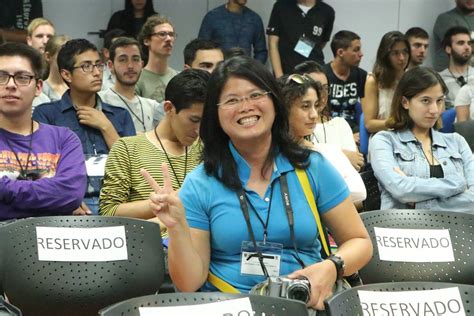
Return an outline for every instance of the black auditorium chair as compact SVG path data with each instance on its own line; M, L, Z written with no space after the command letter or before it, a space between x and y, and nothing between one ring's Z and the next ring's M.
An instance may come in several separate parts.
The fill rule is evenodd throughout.
M366 170L360 173L362 179L366 188L367 196L365 201L363 201L363 211L367 211L376 210L380 209L381 202L380 201L380 193L377 180L371 167L369 165Z
M344 291L337 294L325 301L326 316L352 316L375 315L370 312L363 311L359 297L358 291L398 292L403 291L419 291L432 290L457 287L459 291L465 313L465 315L474 315L474 286L470 285L436 282L396 282L394 283L382 283L366 285L361 286ZM393 315L390 313L384 313L383 310L379 310L380 314L378 315ZM419 315L428 315L423 313L419 313ZM410 313L405 313L408 315L413 315Z
M112 305L101 310L98 315L105 316L130 316L134 315L139 316L139 307L172 306L195 305L215 302L246 297L249 297L255 315L294 316L307 316L308 312L304 303L300 301L272 297L243 294L229 294L217 292L202 292L200 293L179 293L152 295L134 298Z
M0 227L0 242L2 253L0 260L2 266L1 283L10 302L20 308L24 315L96 315L100 309L112 304L129 298L157 293L163 281L164 269L163 251L159 225L154 223L136 219L116 217L56 216L23 219ZM37 227L91 228L104 227L117 227L125 232L127 257L125 260L86 262L60 261L40 261L38 251L40 246L37 234ZM53 242L50 246L57 246Z
M454 124L454 131L458 133L463 136L466 140L471 149L472 152L474 152L474 121L472 120L462 122L458 122Z
M370 235L373 245L373 256L369 263L359 272L365 284L388 282L421 281L458 283L474 285L474 214L470 214L451 211L435 211L411 209L405 210L393 209L367 212L360 214L362 220ZM380 260L377 241L373 227L386 228L409 229L444 229L449 230L454 256L454 262L408 262L386 261Z

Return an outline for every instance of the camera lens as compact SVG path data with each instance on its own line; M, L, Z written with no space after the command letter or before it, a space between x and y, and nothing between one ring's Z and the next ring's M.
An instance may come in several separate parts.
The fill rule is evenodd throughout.
M310 289L306 283L299 282L293 284L288 287L287 292L287 298L302 301L305 303L309 302L310 296Z

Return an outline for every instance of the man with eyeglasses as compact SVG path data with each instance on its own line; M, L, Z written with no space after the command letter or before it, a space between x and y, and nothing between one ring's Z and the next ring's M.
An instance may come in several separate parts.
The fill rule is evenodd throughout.
M85 197L84 214L98 213L98 200L105 164L106 156L112 146L119 137L136 135L135 128L129 112L125 109L102 102L97 93L101 88L104 65L100 58L99 53L95 45L84 39L74 39L65 43L58 53L58 67L63 79L70 88L59 101L41 105L33 112L33 118L44 123L68 127L78 135L81 141L86 159L86 163L88 174L88 185Z
M137 133L143 133L152 130L161 119L163 118L164 114L162 105L155 100L138 96L135 92L135 86L142 71L143 64L140 46L138 41L132 38L124 37L118 37L112 44L109 49L109 57L108 66L112 73L116 79L113 87L108 88L104 91L99 92L101 99L105 102L128 110L132 117Z
M446 100L446 108L448 109L454 106L455 99L462 87L467 84L474 85L474 68L469 65L472 54L470 31L466 28L461 26L456 26L449 29L446 33L443 40L443 45L446 53L449 57L449 63L448 67L440 73L449 90Z
M0 221L33 216L62 215L71 215L76 208L80 205L86 188L86 173L80 140L73 132L66 128L39 123L31 119L31 108L33 99L41 92L42 82L39 78L39 73L41 69L41 57L38 52L24 44L14 43L0 44Z
M168 66L168 60L171 55L175 40L177 36L169 19L164 16L155 15L148 18L143 26L139 36L139 40L141 44L148 48L148 61L140 76L139 80L136 86L136 90L137 94L143 97L153 99L159 102L163 102L165 89L168 82L179 72Z

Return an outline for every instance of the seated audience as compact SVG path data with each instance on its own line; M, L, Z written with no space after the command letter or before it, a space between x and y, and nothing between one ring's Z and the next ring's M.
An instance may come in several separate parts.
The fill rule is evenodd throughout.
M139 42L148 49L147 55L148 61L141 74L138 82L136 86L136 90L137 94L143 97L150 98L160 102L164 101L164 94L167 83L179 72L168 66L168 61L172 53L173 46L177 36L173 26L167 17L155 15L148 18L140 33Z
M204 70L212 73L218 63L224 60L224 56L220 46L218 43L211 40L202 39L198 38L191 41L185 46L184 51L184 68L186 69L191 68Z
M65 35L59 35L51 38L47 43L45 49L44 57L45 61L49 64L49 74L47 78L43 84L43 93L46 94L51 101L56 101L60 100L62 96L68 89L67 85L62 78L58 68L57 59L58 53L60 49L70 38Z
M67 128L48 125L32 120L31 115L31 109L33 98L41 93L42 82L39 78L42 61L38 52L24 44L12 43L0 44L0 181L0 221L33 216L62 215L70 215L81 203L86 188L86 173L82 151L81 144L77 136Z
M363 55L361 48L360 36L350 31L345 30L335 33L330 44L334 57L333 61L323 66L329 82L329 94L328 103L330 106L330 110L329 114L333 117L342 117L348 122L353 132L358 136L359 125L356 108L356 104L364 97L364 89L367 75L366 71L358 67Z
M306 277L311 284L311 307L324 309L323 300L329 296L337 279L343 275L351 275L367 263L372 254L371 240L350 199L349 192L342 178L330 163L318 153L303 148L291 140L288 130L288 112L283 103L277 82L264 65L248 57L235 57L219 64L211 75L200 131L200 136L203 142L203 163L188 175L179 193L172 189L169 177L165 177L164 188L157 184L146 172L142 171L155 191L151 196L151 208L169 230L169 269L172 280L180 291L212 291L223 290L222 283L238 292L246 292L269 275L287 275L291 278ZM313 214L297 177L297 168L308 178L318 211L340 246L336 253L325 260L321 259L317 227ZM274 242L282 259L278 262L272 262L273 270L265 264L256 242ZM240 263L248 254L252 264L257 264L261 272ZM284 199L291 204L286 212ZM352 229L346 229L349 222Z
M474 85L474 68L469 65L472 56L471 35L470 31L466 28L461 26L456 26L449 29L445 34L443 43L446 54L449 56L449 63L447 68L440 72L440 74L446 84L449 91L446 101L446 108L450 108L454 106L455 99L460 89L467 84Z
M358 150L350 126L344 118L340 117L332 117L330 114L329 106L327 102L329 89L328 80L322 66L313 61L307 61L300 64L295 67L295 73L301 74L305 74L314 80L321 83L322 88L322 92L320 108L321 110L319 118L311 137L311 141L316 144L326 144L334 146L342 150L351 163L354 168L359 172L364 164L364 157Z
M119 137L136 135L135 129L129 113L126 109L115 107L101 101L96 92L101 90L103 64L100 58L99 53L95 45L84 39L74 39L65 43L58 53L58 66L62 77L70 89L64 93L61 100L39 106L33 113L33 118L43 123L67 127L77 134L81 142L86 159L93 168L88 168L88 185L85 197L84 213L98 213L98 200L103 174L103 169L105 162L105 157L114 143Z
M353 202L360 202L366 199L366 191L365 186L359 174L354 168L338 146L327 144L313 143L309 141L305 140L305 138L312 135L321 113L325 108L323 97L322 87L320 83L315 81L306 75L292 74L293 75L280 77L279 82L285 104L288 108L290 133L294 140L300 145L319 152L330 161L344 179L349 189L351 196Z
M122 37L115 40L112 44L109 51L110 57L108 63L108 67L116 79L114 86L104 91L98 92L103 102L128 110L131 115L137 133L142 133L152 130L164 115L162 106L158 102L154 100L138 96L135 92L135 86L142 71L143 67L142 55L139 43L136 39Z
M469 120L474 120L474 105L470 106L474 103L474 85L464 85L459 91L457 95L454 103L456 112L456 118L458 122L461 122Z
M115 12L111 17L107 25L107 32L114 29L120 29L126 32L125 36L137 38L139 33L147 19L149 17L156 14L158 12L155 12L152 0L125 0L125 9L120 11Z
M472 153L465 139L457 133L441 133L436 130L440 121L440 115L444 106L445 96L448 90L440 75L433 70L423 67L416 67L404 74L397 87L393 101L390 116L387 122L387 127L393 130L376 133L371 141L369 147L374 173L379 182L381 191L381 209L402 209L411 208L450 211L466 211L471 210L474 202L474 161Z
M426 58L428 53L429 40L429 36L427 32L423 29L419 27L412 27L405 32L405 36L410 44L410 61L409 65L407 69L413 68L417 66L421 66Z
M192 171L200 162L201 146L197 138L206 94L207 82L209 78L209 73L199 70L189 69L182 72L173 78L166 88L164 105L165 117L153 130L141 135L119 139L111 149L106 166L103 186L100 197L100 214L133 217L147 219L154 217L150 204L149 196L152 190L140 173L140 168L145 168L157 182L163 185L164 177L160 167L165 162L172 175L171 180L173 188L178 190L181 186L187 173Z
M385 34L382 38L377 51L376 60L373 69L373 73L369 73L366 81L365 90L365 97L362 101L362 105L365 127L369 133L374 133L386 129L386 120L390 113L390 108L396 86L408 65L410 58L410 46L407 40L403 34L397 31L393 31Z

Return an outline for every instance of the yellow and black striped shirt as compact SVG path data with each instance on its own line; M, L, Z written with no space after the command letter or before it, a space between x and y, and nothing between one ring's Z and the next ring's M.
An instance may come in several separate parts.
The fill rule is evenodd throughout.
M169 164L164 151L156 146L147 138L146 134L135 136L118 139L110 151L106 165L103 185L100 194L100 204L99 213L102 215L114 216L119 204L149 199L152 189L140 173L141 168L146 169L159 185L163 186L163 177L161 166L163 162ZM186 172L188 173L194 169L200 162L201 146L200 140L196 142L188 148ZM167 154L172 164L180 183L183 183L185 176L185 154L178 155ZM170 166L169 168L172 185L175 190L179 189L179 184Z

